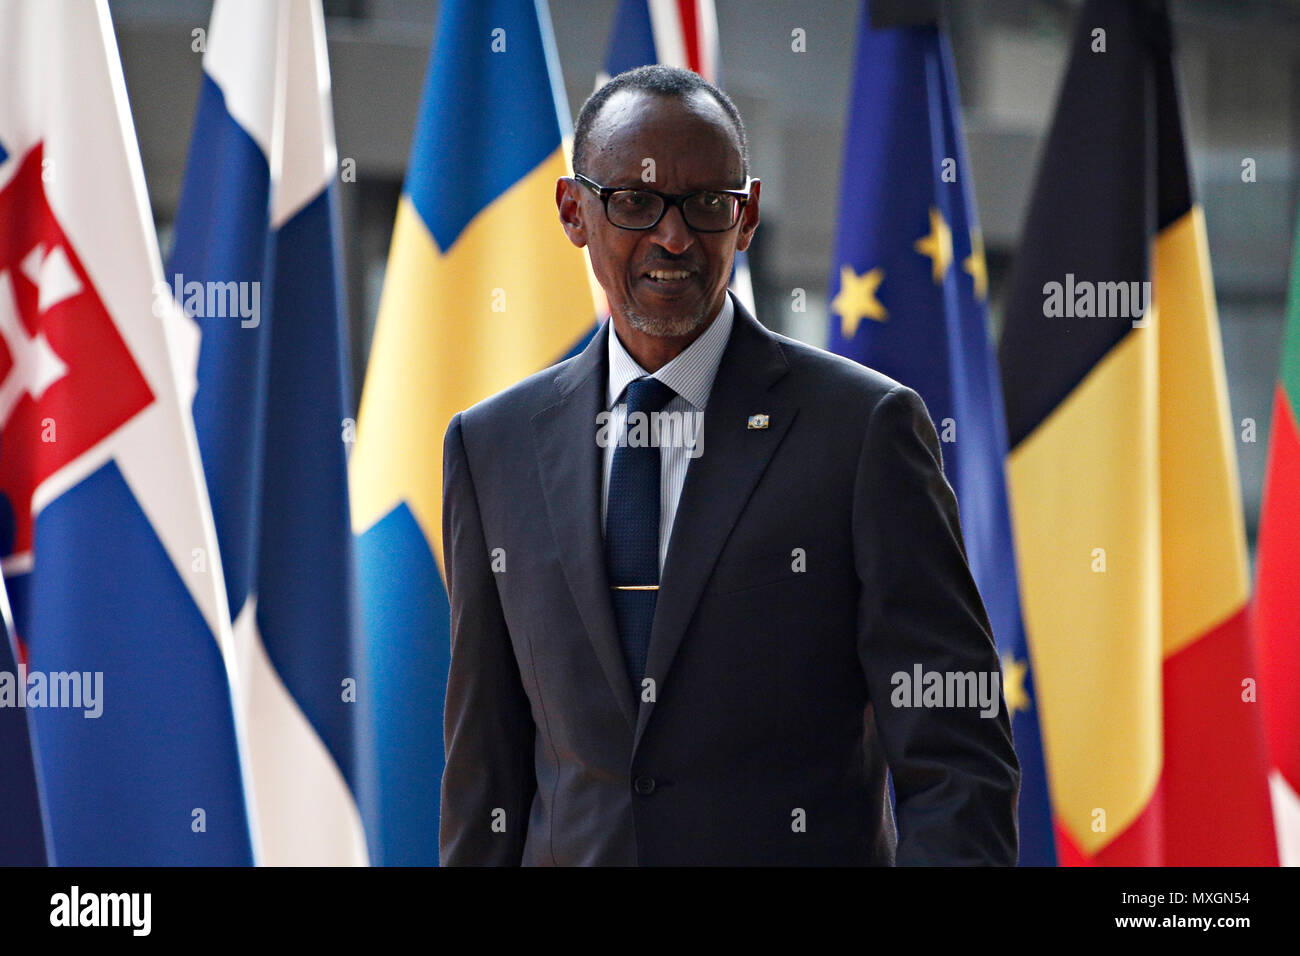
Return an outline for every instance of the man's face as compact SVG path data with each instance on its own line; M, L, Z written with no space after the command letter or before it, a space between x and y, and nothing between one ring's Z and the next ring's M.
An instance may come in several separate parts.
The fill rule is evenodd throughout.
M606 293L612 312L637 330L653 336L687 336L717 314L726 293L736 251L747 249L758 220L759 182L752 183L750 200L741 211L738 225L723 233L696 233L685 224L680 208L671 207L652 230L628 230L610 224L599 196L580 184L563 178L557 185L557 202L566 233L577 247L587 246L596 277ZM651 189L674 195L706 189L742 189L745 180L737 136L723 108L705 93L674 99L638 91L620 91L607 101L591 129L584 174L603 186Z

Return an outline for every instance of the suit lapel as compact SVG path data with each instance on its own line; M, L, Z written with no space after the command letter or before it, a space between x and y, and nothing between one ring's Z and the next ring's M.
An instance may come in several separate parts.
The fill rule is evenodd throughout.
M664 567L648 651L647 674L661 688L717 558L752 491L794 417L796 405L775 396L769 389L788 371L788 364L774 336L754 319L735 298L734 325L717 372L705 412L702 454L689 464L677 511ZM636 719L635 751L653 710L653 704L642 703ZM754 430L746 426L751 415L768 414L768 427Z
M609 324L608 320L576 360L555 378L561 400L534 416L531 423L545 501L565 576L604 674L630 728L636 724L635 699L628 680L610 598L600 521L602 457L596 442L597 414L605 408Z

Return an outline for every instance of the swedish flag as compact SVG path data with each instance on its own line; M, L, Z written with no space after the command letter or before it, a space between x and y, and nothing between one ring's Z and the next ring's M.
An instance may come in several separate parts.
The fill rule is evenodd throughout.
M446 0L442 3L395 227L350 465L370 686L364 699L371 708L379 770L366 830L373 861L387 865L430 864L437 860L439 791L443 762L442 714L449 654L449 606L441 568L442 438L454 413L571 353L594 329L594 309L583 253L566 241L553 204L556 178L569 173L565 144L569 119L544 0Z

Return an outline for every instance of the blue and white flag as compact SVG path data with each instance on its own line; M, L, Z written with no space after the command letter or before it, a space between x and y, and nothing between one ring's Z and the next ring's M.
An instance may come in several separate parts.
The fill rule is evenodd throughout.
M337 169L323 16L319 0L217 0L206 39L202 85L167 275L174 294L201 332L194 415L225 571L249 733L253 791L268 865L365 865L367 854L358 795L364 784L361 698L367 691L359 648L346 467L352 425L346 391L347 359L337 224Z
M42 829L48 863L62 865L234 865L254 863L255 841L245 800L238 713L232 704L233 652L222 570L189 407L195 339L164 282L108 4L98 3L0 3L0 550L17 636L0 657L0 708L26 710L43 818L33 820L31 782L0 792L21 804L0 806L0 827L25 826L29 837L0 844L31 862Z

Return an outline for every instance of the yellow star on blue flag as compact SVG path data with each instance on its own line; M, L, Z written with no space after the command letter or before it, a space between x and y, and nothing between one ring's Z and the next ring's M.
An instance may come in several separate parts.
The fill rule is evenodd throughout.
M914 245L916 251L931 258L932 262L932 278L936 284L941 283L952 260L953 252L951 231L942 214L937 208L931 206L929 210L930 232L916 241Z
M884 277L883 268L872 269L860 275L850 266L844 265L841 269L840 291L831 302L831 310L841 316L841 333L847 340L855 335L859 324L864 317L880 322L887 321L888 313L877 297L877 292Z

